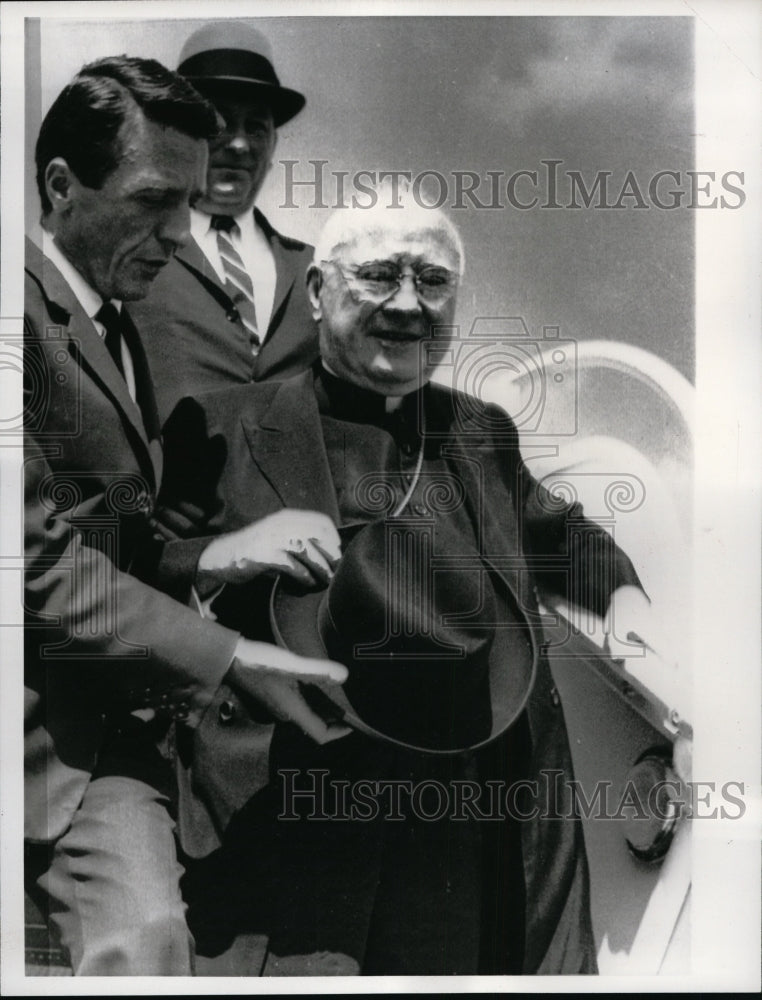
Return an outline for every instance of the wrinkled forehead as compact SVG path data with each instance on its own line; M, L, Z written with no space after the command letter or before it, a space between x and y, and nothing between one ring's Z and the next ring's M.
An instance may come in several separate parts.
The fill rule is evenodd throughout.
M423 225L404 226L394 225L377 226L366 229L356 229L346 233L334 249L334 256L345 263L357 264L374 260L394 260L409 259L418 263L438 264L457 270L460 262L459 251L447 229L435 223L429 226Z

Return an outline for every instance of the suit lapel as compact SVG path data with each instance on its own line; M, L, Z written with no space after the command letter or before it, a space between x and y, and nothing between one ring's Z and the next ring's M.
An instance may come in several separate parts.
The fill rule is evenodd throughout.
M140 409L130 395L125 381L108 353L105 344L86 315L82 312L81 317L72 316L70 348L73 356L77 356L81 366L112 400L117 409L122 413L130 430L137 454L145 453L155 485L159 484L161 472L161 450L159 438L155 428L149 430L145 427ZM155 419L158 426L158 415Z
M283 247L277 233L270 225L262 214L254 209L255 223L265 234L275 261L276 273L276 283L272 310L268 327L268 332L279 310L293 286L297 276L292 257ZM191 238L186 246L175 255L179 262L195 274L215 297L221 302L226 310L230 307L231 301L223 283L195 240ZM270 339L266 338L263 351Z
M163 459L161 444L161 425L148 360L139 333L127 309L123 307L122 316L125 335L133 362L137 401L142 416L143 424L148 442L157 483L161 482Z
M184 247L176 251L175 257L187 267L199 273L202 278L214 284L224 291L224 287L219 279L216 272L194 238L190 238Z
M518 568L521 552L514 504L507 505L503 485L505 477L500 467L503 462L507 465L510 459L509 448L503 453L489 430L485 429L467 409L459 410L456 396L435 390L431 394L431 406L435 426L442 437L442 455L464 485L467 508L476 533L478 549L485 560L514 594L519 594L520 585Z
M147 455L152 472L158 482L160 467L158 436L158 416L154 427L145 429L141 412L129 393L126 382L116 366L93 322L87 315L68 284L55 266L37 250L39 257L35 267L33 252L29 253L31 273L41 276L43 291L50 307L58 313L68 333L70 351L81 366L111 399L134 432L133 438ZM137 377L140 370L151 381L141 344L137 358L133 357ZM150 442L149 436L158 439Z
M320 417L312 385L313 373L309 371L280 384L270 404L262 414L245 414L241 417L242 427L254 461L286 507L320 509L339 524L340 516L322 436ZM463 483L480 551L514 593L518 593L518 528L513 508L506 510L502 476L498 468L501 458L489 433L467 416L455 412L451 396L437 392L430 402L430 426L440 437L443 456Z
M262 379L291 348L291 339L273 335L281 322L279 314L292 290L296 279L295 254L287 251L277 233L262 214L254 209L255 224L265 233L275 264L276 281L273 304L264 341L255 359L253 376L255 380Z
M312 387L313 372L309 370L300 375L280 384L270 405L261 416L244 414L240 420L254 461L286 507L317 510L327 514L338 526L340 516L322 436L320 416Z
M266 333L271 333L271 327L286 297L294 286L296 278L296 270L293 259L294 255L287 252L282 243L280 237L260 211L254 208L254 225L259 227L265 235L275 262L275 292L273 298L273 306ZM266 337L265 346L270 338Z
M198 279L207 290L220 304L225 311L229 310L233 303L224 285L220 280L215 270L195 240L191 238L184 248L176 252L175 256L178 261Z
M293 261L293 255L286 252L277 233L270 225L263 215L255 209L255 223L265 234L275 261L276 271L276 283L272 310L268 327L268 332L285 299L292 289L297 276Z

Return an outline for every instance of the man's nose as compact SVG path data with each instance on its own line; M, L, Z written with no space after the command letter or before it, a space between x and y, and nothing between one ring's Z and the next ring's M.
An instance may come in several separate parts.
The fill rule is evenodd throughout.
M398 287L394 294L385 301L384 305L390 309L407 312L418 312L421 308L416 286L414 276L409 274L405 274L400 277L400 282Z
M243 155L249 152L251 148L251 136L241 127L226 130L224 144L227 149L239 155Z
M162 244L172 244L171 253L186 245L190 239L190 211L187 203L183 203L165 214L162 218L157 235Z

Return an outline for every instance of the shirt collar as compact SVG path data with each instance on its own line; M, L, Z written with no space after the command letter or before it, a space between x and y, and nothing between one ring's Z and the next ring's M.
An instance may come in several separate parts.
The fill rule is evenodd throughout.
M343 379L335 374L326 363L324 359L319 359L314 368L316 392L320 410L324 406L328 407L332 415L360 423L384 424L393 412L404 410L409 414L415 413L420 389L401 397L388 397L369 389L358 386Z
M190 227L192 236L198 242L207 236L210 232L214 232L211 227L212 214L221 215L226 213L214 213L210 214L191 208L191 220ZM254 232L256 225L254 219L254 213L251 209L233 217L242 234L248 231Z
M54 264L61 273L78 301L88 316L93 319L105 301L87 282L78 270L64 254L55 241L54 236L47 231L43 230L42 244L43 254ZM121 311L121 302L117 300L111 300L117 309Z

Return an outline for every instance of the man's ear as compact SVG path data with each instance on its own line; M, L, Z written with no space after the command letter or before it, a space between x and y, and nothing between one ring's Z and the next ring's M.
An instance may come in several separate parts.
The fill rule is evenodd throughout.
M313 263L309 267L306 274L306 280L307 292L312 308L312 315L316 322L321 320L322 312L320 302L320 293L323 282L323 273L319 266Z
M63 214L69 210L72 202L73 188L75 178L66 160L61 157L56 157L49 162L45 170L45 188L54 213Z

